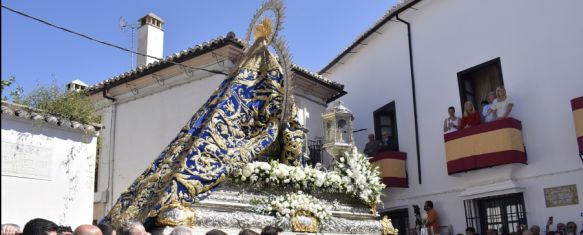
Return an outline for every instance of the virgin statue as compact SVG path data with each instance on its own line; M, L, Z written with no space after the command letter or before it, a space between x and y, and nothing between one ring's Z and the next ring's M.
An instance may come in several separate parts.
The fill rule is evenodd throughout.
M207 101L188 121L175 138L119 198L108 214L100 223L108 223L117 227L128 221L140 221L147 227L170 225L174 226L179 225L192 226L195 212L192 206L211 190L223 181L235 170L243 166L276 145L280 145L280 161L296 165L301 152L304 134L297 119L296 108L287 88L286 70L268 49L275 39L271 21L267 18L254 27L255 42L246 49L238 64Z

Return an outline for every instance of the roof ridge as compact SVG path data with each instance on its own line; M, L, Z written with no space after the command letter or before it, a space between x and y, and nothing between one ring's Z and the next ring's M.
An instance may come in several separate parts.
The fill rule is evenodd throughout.
M63 127L67 128L80 130L86 132L91 132L95 133L102 129L102 125L94 123L86 123L68 119L60 116L50 114L43 110L31 107L23 104L12 103L5 101L1 101L1 112L3 117L5 116L16 117L28 120L37 121L43 121L54 125Z

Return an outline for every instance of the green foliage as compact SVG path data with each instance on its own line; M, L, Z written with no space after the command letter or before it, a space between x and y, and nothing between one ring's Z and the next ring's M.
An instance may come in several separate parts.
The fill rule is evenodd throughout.
M13 76L9 76L11 77L7 80L1 80L1 92L4 92L4 88L7 87L8 87L15 81L15 77Z
M12 102L32 107L38 109L42 112L72 120L78 121L84 123L99 123L100 119L91 102L86 94L82 92L72 92L66 91L63 87L58 85L54 80L50 85L39 85L27 95L23 95L22 88L18 86L15 91L10 94Z

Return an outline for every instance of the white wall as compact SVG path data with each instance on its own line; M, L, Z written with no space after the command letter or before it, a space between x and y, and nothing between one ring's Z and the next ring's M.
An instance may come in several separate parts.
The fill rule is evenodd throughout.
M347 95L342 99L355 114L355 128L366 126L373 130L372 111L395 99L400 149L408 154L407 166L410 189L390 189L385 200L386 207L394 208L416 204L422 204L424 200L433 200L442 214L442 224L453 224L456 233L464 232L465 222L462 199L458 195L467 188L499 181L499 175L514 179L524 192L529 224L544 225L548 216L555 216L555 222L573 220L582 224L581 209L583 181L574 179L583 179L583 165L578 157L574 125L569 100L583 95L583 65L583 47L579 46L583 38L583 17L578 10L583 8L583 1L565 1L560 3L545 1L479 1L446 0L442 1L422 1L414 7L419 10L408 10L400 16L411 23L412 31L422 176L422 185L418 183L408 51L405 25L397 22L389 22L365 42L368 46L359 46L356 53L342 59L343 65L339 64L329 71L328 77L346 85ZM459 116L461 108L457 79L458 72L498 57L501 61L504 83L510 96L515 100L515 106L512 115L522 121L524 138L529 165L503 166L474 171L451 176L447 176L442 129L442 122L446 115L447 106L455 106ZM580 204L555 208L545 208L543 188L566 185L577 184ZM364 135L355 135L358 146L362 148L366 140Z
M23 227L27 221L36 218L45 218L60 224L75 227L82 224L91 224L93 217L93 199L94 177L96 150L96 137L90 134L82 134L77 131L53 126L46 123L34 123L6 118L2 116L2 138L1 217L2 223L15 223Z

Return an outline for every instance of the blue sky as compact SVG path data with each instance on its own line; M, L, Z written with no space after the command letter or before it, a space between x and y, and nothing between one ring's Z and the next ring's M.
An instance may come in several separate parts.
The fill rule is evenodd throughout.
M103 1L53 1L3 0L2 4L56 24L120 46L131 48L131 34L120 30L118 21L122 17L132 24L149 12L154 12L165 20L164 56L187 48L233 31L240 38L244 37L250 19L262 2L257 0L157 1L134 0L120 1L109 0ZM63 85L72 80L79 79L91 85L131 69L131 58L129 54L118 49L105 46L53 28L2 9L1 20L1 75L3 80L12 75L16 77L16 83L24 88L25 92L32 90L37 84L47 84L54 80ZM286 18L282 34L287 40L294 62L315 72L322 68L389 9L396 0L373 0L369 1L349 0L286 0Z

